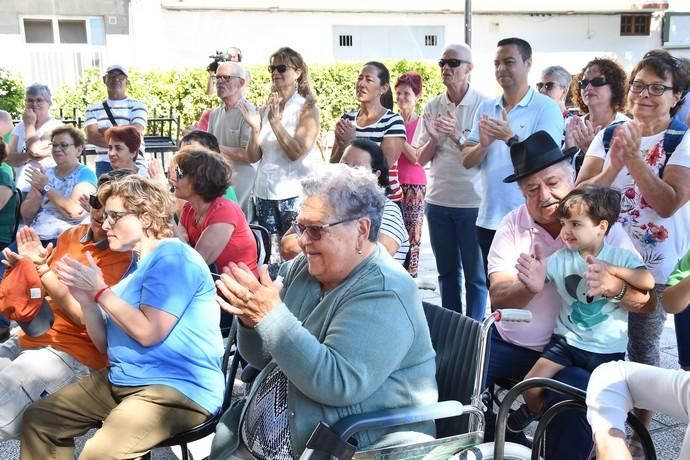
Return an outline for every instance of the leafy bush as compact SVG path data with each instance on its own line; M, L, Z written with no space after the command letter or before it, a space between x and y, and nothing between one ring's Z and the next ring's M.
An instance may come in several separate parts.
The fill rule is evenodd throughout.
M149 117L165 115L171 107L175 116L180 115L182 129L186 128L198 119L204 108L218 106L217 96L206 94L207 72L203 69L177 69L169 71L155 70L141 73L131 68L129 78L130 82L129 95L146 103L149 110ZM321 128L322 134L330 130L343 113L357 108L354 89L361 64L349 63L337 63L332 65L318 65L310 67L310 75L312 86L317 98L321 116ZM86 71L79 84L75 86L63 86L56 91L52 101L56 117L60 108L67 114L71 114L73 109L82 120L86 105L106 99L107 94L98 69L93 68ZM415 70L423 76L424 92L419 108L429 99L444 90L437 66L425 62L400 60L385 63L390 70L393 84L398 75L406 71ZM251 76L247 99L258 106L264 106L271 89L270 76L264 66L248 66Z
M0 68L0 109L9 112L13 119L19 117L23 110L24 98L24 88L21 79L7 70Z

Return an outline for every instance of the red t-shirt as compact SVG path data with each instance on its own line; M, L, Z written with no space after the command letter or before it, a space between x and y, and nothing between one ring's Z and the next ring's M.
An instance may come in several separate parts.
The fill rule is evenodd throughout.
M258 276L256 241L241 209L237 204L223 197L219 197L212 201L207 212L199 224L195 222L195 211L188 202L184 204L181 215L180 222L188 234L190 246L196 246L204 230L211 225L219 223L225 223L233 225L234 229L230 238L225 247L214 263L220 271L230 262L245 263L254 274Z

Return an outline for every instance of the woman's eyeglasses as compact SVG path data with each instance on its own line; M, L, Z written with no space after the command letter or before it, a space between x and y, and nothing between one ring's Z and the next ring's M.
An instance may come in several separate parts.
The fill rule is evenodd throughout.
M638 94L642 93L646 89L651 96L659 96L663 95L665 91L669 90L673 90L673 87L668 86L661 84L646 84L640 81L635 80L630 83L629 88L631 92Z
M358 219L358 218L350 218L342 220L337 222L324 224L325 225L304 225L295 221L290 225L299 239L305 233L309 236L310 240L317 241L321 239L323 231L329 228L340 224Z
M595 77L597 78L589 79L583 79L579 81L578 85L581 90L584 90L589 84L593 87L599 87L607 85L608 83L605 77Z
M185 177L186 176L186 172L185 172L178 166L175 167L176 180L179 180Z
M111 227L117 224L119 220L127 215L132 215L135 213L124 211L104 211L104 221L107 221Z
M102 205L99 200L97 195L93 194L89 196L89 205L94 209L98 210L102 208Z
M71 146L74 146L74 143L51 143L49 144L52 150L54 150L59 149L64 150Z
M288 66L284 64L279 64L281 65L268 65L267 68L269 72L270 73L274 73L272 72L277 71L282 74L286 72L289 67Z
M462 64L465 63L469 64L469 62L464 60L451 58L453 59L441 59L438 61L438 65L441 69L442 68L446 65L447 65L452 68L456 68Z
M536 83L537 90L542 90L544 87L546 91L551 91L556 85L561 86L556 82L545 82L547 83L541 82Z

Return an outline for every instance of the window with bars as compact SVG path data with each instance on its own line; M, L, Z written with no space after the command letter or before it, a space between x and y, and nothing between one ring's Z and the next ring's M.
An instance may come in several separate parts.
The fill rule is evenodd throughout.
M342 47L352 47L353 45L353 36L351 35L339 35L339 46Z
M425 40L425 46L437 46L438 42L438 38L436 34L432 35L425 35L424 42Z
M651 14L621 14L620 31L620 36L647 36L650 34Z

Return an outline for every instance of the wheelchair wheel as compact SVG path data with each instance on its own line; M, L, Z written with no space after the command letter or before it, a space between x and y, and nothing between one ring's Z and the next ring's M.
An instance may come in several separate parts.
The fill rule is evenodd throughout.
M465 450L458 454L458 460L493 460L494 456L494 442L476 445ZM528 447L515 443L505 442L504 456L504 460L531 460L532 451Z

